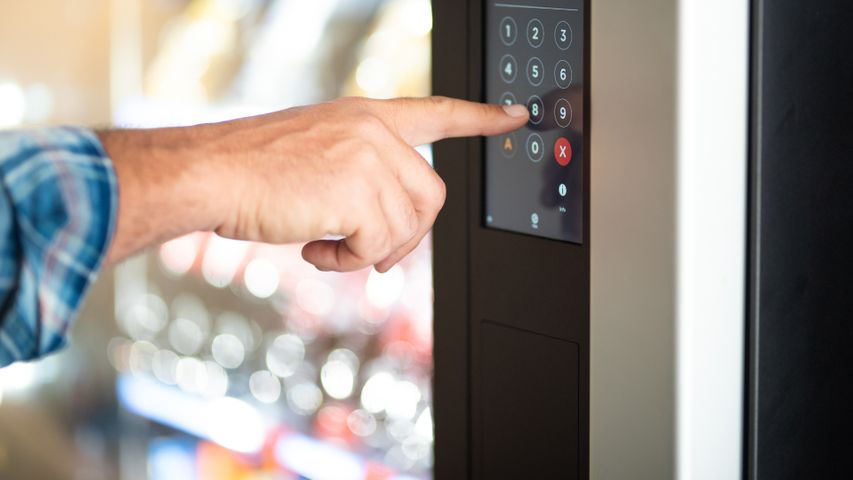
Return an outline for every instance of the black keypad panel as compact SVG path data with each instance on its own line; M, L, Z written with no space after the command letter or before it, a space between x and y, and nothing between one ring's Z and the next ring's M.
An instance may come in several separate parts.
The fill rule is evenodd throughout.
M485 82L487 102L504 104L524 103L530 112L530 120L524 128L506 135L487 138L485 155L485 224L489 227L582 244L585 154L584 133L584 0L539 0L541 1L487 2Z

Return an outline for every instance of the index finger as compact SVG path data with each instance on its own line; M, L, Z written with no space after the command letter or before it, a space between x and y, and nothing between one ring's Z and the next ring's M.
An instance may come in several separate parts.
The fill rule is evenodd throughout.
M397 132L404 141L413 146L431 143L445 138L502 134L522 127L528 120L528 112L526 107L522 105L505 106L479 103L445 97L435 96L422 98L404 98L381 101L377 104L381 114Z

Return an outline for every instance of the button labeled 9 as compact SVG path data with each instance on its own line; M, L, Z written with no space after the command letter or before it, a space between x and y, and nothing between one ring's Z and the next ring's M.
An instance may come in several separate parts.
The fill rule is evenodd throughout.
M565 99L559 99L556 104L554 114L556 123L562 128L567 128L571 124L573 113L572 108L569 102Z

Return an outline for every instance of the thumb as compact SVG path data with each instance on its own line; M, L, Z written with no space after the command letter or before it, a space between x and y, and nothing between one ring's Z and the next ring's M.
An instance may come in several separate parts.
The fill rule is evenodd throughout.
M380 101L376 105L381 116L387 120L389 125L395 127L399 136L410 145L415 146L434 142L446 138L485 135L496 135L521 128L528 120L528 111L524 105L513 105L507 106L486 104L437 96L421 98L404 98Z

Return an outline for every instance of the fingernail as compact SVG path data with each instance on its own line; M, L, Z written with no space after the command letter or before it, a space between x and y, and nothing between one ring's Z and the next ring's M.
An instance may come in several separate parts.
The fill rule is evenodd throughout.
M514 104L510 105L504 105L503 108L506 114L512 117L526 117L528 114L528 110L524 105L518 104Z

